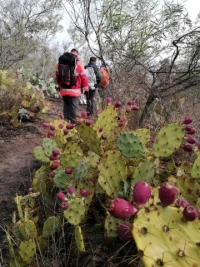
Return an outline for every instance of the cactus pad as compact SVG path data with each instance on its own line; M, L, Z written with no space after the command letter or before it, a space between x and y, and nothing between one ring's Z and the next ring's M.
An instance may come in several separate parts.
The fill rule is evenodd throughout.
M45 155L49 157L52 155L52 151L55 149L58 149L58 144L57 146L56 142L49 138L44 138L42 142L42 146L44 150Z
M122 220L120 219L115 218L112 216L107 212L107 213L104 226L105 232L105 236L108 237L117 237L117 235L118 237L117 228L119 224Z
M200 179L200 154L199 154L194 163L191 171L191 176L196 179Z
M150 130L145 128L141 128L143 129L135 129L137 130L133 131L132 130L133 134L137 135L139 139L143 145L144 146L146 145L150 138Z
M75 226L75 239L77 247L78 247L79 251L84 252L85 252L85 248L83 236L81 227L79 226Z
M80 198L73 198L75 199L70 199L68 202L69 206L67 210L64 211L64 216L70 224L74 225L75 226L79 225L81 221L82 220L85 213L85 206L84 201Z
M70 185L70 184L73 180L73 176L70 174L68 174L64 171L66 170L58 170L55 175L53 179L53 180L55 184L58 188L65 188Z
M80 162L76 165L76 166L74 170L74 175L77 180L78 181L83 180L87 178L88 170L89 167L86 161L84 160Z
M20 243L19 250L19 254L21 258L26 264L30 264L36 252L36 248L35 241L30 239L31 240L25 241Z
M144 149L138 137L132 133L128 132L124 132L119 134L116 140L117 144L117 145L123 156L127 157L128 158L139 158L143 157L144 153Z
M43 227L43 231L42 236L44 237L48 237L52 235L58 230L60 226L60 222L58 217L52 216L48 218L47 219L44 223Z
M34 152L34 157L39 160L45 163L47 162L51 162L50 161L49 157L46 156L44 150L42 146L36 146L34 149L33 154Z
M66 153L61 155L60 160L62 167L69 168L67 167L73 168L80 162L85 158L80 154L75 152L73 153Z
M147 159L142 162L136 167L132 176L131 186L132 185L133 185L139 181L145 181L151 183L154 177L154 172L155 174L154 167L154 161L151 159Z
M177 150L178 150L181 144L185 134L183 127L181 123L173 123L164 127L157 133L155 137L155 141L153 145L154 155L157 157L167 157L171 155Z

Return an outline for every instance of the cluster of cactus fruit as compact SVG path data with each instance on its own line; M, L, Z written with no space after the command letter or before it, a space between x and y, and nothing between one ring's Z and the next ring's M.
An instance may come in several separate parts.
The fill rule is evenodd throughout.
M87 248L84 242L84 232L81 225L87 221L87 215L95 195L106 195L106 201L103 206L106 214L104 222L105 237L112 238L121 237L124 241L135 242L138 250L138 254L145 267L168 266L190 266L195 267L200 266L200 237L199 233L200 225L199 217L200 201L200 187L198 181L200 177L200 155L196 141L194 137L195 129L190 126L192 119L187 117L181 122L175 122L165 126L155 133L150 129L145 128L129 131L126 126L130 112L138 112L139 108L132 99L123 108L120 102L112 103L112 99L108 97L106 108L99 114L96 121L91 120L83 111L75 126L65 121L61 115L60 119L49 122L44 122L43 126L47 128L47 133L40 146L35 147L34 156L44 164L36 173L32 185L32 192L27 196L32 199L35 194L41 194L44 200L48 202L53 188L56 193L52 198L58 203L61 214L70 225L74 226L74 234L77 247L83 253ZM183 160L177 165L178 150L183 152L188 153L194 153L195 157L194 162L188 163ZM30 241L32 255L23 255L19 252L20 260L30 264L33 259L36 250L34 241ZM30 232L24 242L49 236L44 229L42 237L35 234L35 230ZM60 217L54 216L50 219L56 223L56 227L52 227L51 234L59 230ZM14 223L15 229L26 224L21 214L20 222ZM29 212L27 216L28 225L36 225ZM21 209L18 204L18 214ZM46 221L44 225L49 225Z

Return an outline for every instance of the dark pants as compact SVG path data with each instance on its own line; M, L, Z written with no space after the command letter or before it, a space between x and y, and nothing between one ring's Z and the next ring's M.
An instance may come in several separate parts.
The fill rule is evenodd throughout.
M86 97L87 101L87 115L94 115L96 111L96 105L95 100L96 94L96 90L90 90L87 92L85 92Z
M64 96L63 99L64 103L63 104L63 110L64 118L66 121L70 121L71 123L75 124L76 120L76 114L79 102L79 97Z

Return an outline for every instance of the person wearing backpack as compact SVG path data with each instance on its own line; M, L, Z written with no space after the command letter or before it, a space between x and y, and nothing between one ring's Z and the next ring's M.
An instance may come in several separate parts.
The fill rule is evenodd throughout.
M72 49L70 53L66 52L62 55L59 58L56 71L56 81L58 85L58 89L63 99L63 112L65 120L75 124L76 120L76 115L79 102L79 98L81 94L81 91L86 92L88 91L88 79L85 72L84 67L82 63L79 58L78 52L76 49Z
M89 116L93 116L95 112L96 107L95 102L95 96L96 98L98 88L101 81L102 77L100 70L96 64L96 58L94 57L90 57L90 61L89 61L88 65L85 66L86 72L86 74L88 78L88 83L89 91L85 93L87 101L87 115Z
M102 77L100 84L100 85L102 89L107 89L105 88L109 85L109 81L110 79L109 74L105 64L103 62L101 66L100 65L100 70Z

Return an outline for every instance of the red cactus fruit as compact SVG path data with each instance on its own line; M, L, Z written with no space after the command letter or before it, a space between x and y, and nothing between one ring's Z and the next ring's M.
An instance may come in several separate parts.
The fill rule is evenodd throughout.
M121 122L126 122L127 120L128 119L124 116L120 117L120 119Z
M194 207L189 205L185 207L183 211L183 219L186 221L193 221L197 219L199 214L197 209Z
M165 207L169 205L173 204L178 194L178 190L177 189L174 185L169 182L164 182L159 189L159 198L163 207Z
M133 241L132 231L132 227L133 227L131 223L126 221L122 222L121 222L119 226L117 228L117 232L119 236L120 237L124 240L127 241Z
M69 168L69 167L65 169L66 174L71 174L73 172L72 168Z
M107 103L108 104L112 102L112 98L111 97L107 97L106 101Z
M59 119L64 119L64 115L62 114L61 113L59 117L61 118Z
M75 188L72 186L70 186L67 191L68 191L69 194L74 195L75 193Z
M49 123L45 122L43 123L43 127L49 127Z
M132 99L131 101L131 105L135 105L135 100Z
M60 163L59 161L55 161L50 165L50 169L53 170L57 169L59 167Z
M51 130L50 130L47 135L48 137L52 137L55 136L55 132Z
M138 208L140 208L147 202L151 195L151 188L149 184L146 182L140 181L136 183L133 189L133 199L136 204Z
M190 124L192 122L192 118L188 116L186 116L183 121L182 123L185 124Z
M53 171L49 173L49 177L53 178L55 175L55 171L54 173Z
M91 119L87 119L85 122L87 126L93 125L92 124L92 120Z
M191 145L187 144L183 144L182 146L181 144L181 148L185 151L188 152L192 152L193 151L193 147Z
M56 156L60 154L60 151L58 149L54 149L52 152L52 155Z
M195 134L196 133L196 129L195 128L191 128L188 132L187 130L187 134Z
M50 125L50 130L54 131L55 130L55 126L54 125Z
M69 133L68 129L64 129L63 132L64 135L67 135Z
M60 192L56 194L57 199L60 201L65 201L66 200L66 196L64 192L60 191Z
M61 209L66 210L68 209L69 205L67 201L62 201L61 206L60 204Z
M59 129L63 129L64 125L65 124L61 123L58 125Z
M120 121L117 126L120 127L124 126L124 122Z
M58 155L52 155L48 158L53 161L58 159Z
M189 125L184 125L183 129L186 131L190 131L192 127L190 126L192 125L187 124Z
M85 118L83 119L87 118L87 112L83 111L82 113L81 111L81 118Z
M75 125L70 123L68 123L66 127L68 129L73 129Z
M114 108L120 108L121 106L121 102L119 101L117 101L114 106L116 107Z
M188 142L190 144L195 144L196 140L193 136L189 136L185 137L186 142Z
M188 201L184 198L179 198L181 199L177 199L176 204L178 206L184 208L189 205L190 205Z
M150 136L149 142L150 141L152 143L156 142L155 141L154 137Z
M79 125L83 122L83 119L78 118L76 121L76 124Z
M131 106L132 104L131 100L130 102L129 100L127 103L127 106Z
M99 129L99 133L103 131L103 128L101 126Z
M132 110L139 110L139 107L135 105L133 105L132 108Z
M126 109L126 113L130 113L131 110L128 106Z
M105 140L107 139L107 135L105 133L101 135L101 139L104 140Z
M81 190L80 188L80 193L81 197L86 198L89 194L90 196L90 194L89 190L82 188Z
M112 199L110 207L109 212L113 217L121 219L125 219L130 217L137 212L137 209L129 202L121 198L118 198L113 200Z

